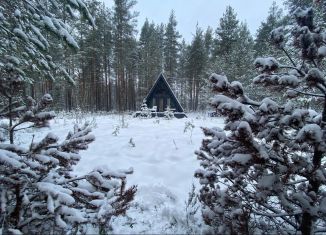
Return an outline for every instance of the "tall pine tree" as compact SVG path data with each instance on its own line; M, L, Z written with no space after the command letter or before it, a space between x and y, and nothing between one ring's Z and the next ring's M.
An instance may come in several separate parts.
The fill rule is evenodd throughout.
M136 45L135 42L135 32L136 22L135 18L138 14L132 11L133 6L136 4L136 0L115 0L114 3L115 3L113 11L113 31L114 53L114 70L116 78L116 82L115 86L116 92L116 108L121 111L128 109L128 102L130 97L127 97L128 91L135 89L134 84L130 79L135 79L131 77L131 72L132 68L129 67L133 65L129 60L133 53Z
M153 23L149 23L147 19L146 19L143 26L141 30L140 37L138 45L138 57L139 55L138 64L139 74L138 95L139 99L138 102L141 103L143 99L149 90L152 86L155 80L162 71L162 41L163 37L160 26L157 26Z
M283 14L282 9L278 7L275 0L269 10L268 15L265 21L263 21L257 31L254 47L255 52L255 56L267 56L267 55L271 56L278 57L279 52L272 46L269 40L271 31L276 28L279 27L285 23L285 20Z
M214 50L213 54L215 62L215 68L219 73L223 73L227 75L231 80L237 79L245 74L248 69L248 65L252 62L252 48L253 40L247 27L245 23L240 23L234 10L231 6L228 6L225 12L220 20L219 25L216 30L216 36Z
M177 70L177 66L179 51L179 43L178 41L181 36L180 35L176 28L177 24L177 23L174 11L172 9L169 19L168 23L166 26L164 37L164 71L168 80L170 84L174 84Z
M189 108L192 110L197 110L198 106L199 97L200 91L203 85L203 80L204 70L206 67L206 55L204 38L202 29L197 26L195 34L191 43L189 51L188 66L187 71L188 69L188 87L190 96L189 99Z

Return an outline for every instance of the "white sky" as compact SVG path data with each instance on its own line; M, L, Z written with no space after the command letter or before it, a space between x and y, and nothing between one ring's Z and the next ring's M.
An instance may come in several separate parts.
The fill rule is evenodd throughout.
M205 30L209 25L215 30L218 25L219 20L225 11L227 5L233 6L239 20L247 23L252 35L255 36L256 31L260 25L261 22L266 19L269 9L272 4L273 0L138 0L137 4L135 5L134 10L139 12L138 21L138 30L139 32L147 16L150 22L153 21L157 24L162 23L167 24L171 10L174 9L177 21L178 22L177 29L187 42L190 42L195 31L196 23ZM108 7L113 6L113 0L103 0ZM283 0L275 0L279 6L283 7Z

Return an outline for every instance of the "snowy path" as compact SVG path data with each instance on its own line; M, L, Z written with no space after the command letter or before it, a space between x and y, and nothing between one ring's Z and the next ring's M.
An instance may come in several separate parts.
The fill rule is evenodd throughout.
M185 202L193 184L197 185L197 180L192 176L199 165L194 151L199 149L203 136L200 127L223 126L223 120L218 118L207 118L200 116L191 118L167 120L143 119L126 118L127 128L120 128L117 136L111 135L117 125L121 125L121 118L115 114L109 116L95 116L96 125L92 132L96 136L96 140L87 151L81 153L82 159L75 169L76 173L86 173L98 166L106 166L112 169L127 169L132 166L135 172L128 177L128 185L137 185L138 189L135 200L126 217L114 219L112 226L115 233L186 233L185 208ZM51 131L63 138L72 127L73 119L68 119L64 117L52 124ZM195 126L190 140L190 131L184 133L185 123L191 121ZM36 139L41 137L50 130L46 128L37 133ZM131 138L135 144L133 148L129 142ZM89 116L87 120L93 120Z

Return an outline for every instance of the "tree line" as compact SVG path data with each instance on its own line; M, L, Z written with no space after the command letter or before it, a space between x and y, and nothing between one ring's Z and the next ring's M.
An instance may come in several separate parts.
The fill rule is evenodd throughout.
M31 94L32 97L39 97L46 92L53 95L55 109L69 111L78 107L86 111L132 111L138 109L147 93L160 73L164 73L182 105L188 111L204 110L207 106L207 99L211 94L207 77L213 72L226 74L230 80L239 79L247 86L251 87L250 72L255 56L270 53L275 56L281 56L267 43L271 29L288 22L289 18L275 2L271 6L266 20L262 22L254 38L251 34L246 23L240 21L234 9L229 5L219 20L215 29L211 27L202 30L197 24L192 40L188 44L178 31L175 13L172 9L167 23L156 24L147 19L142 26L137 39L137 13L132 8L138 3L134 0L115 0L112 8L107 7L101 1L86 1L90 11L95 19L95 26L86 25L67 17L62 16L71 26L70 32L76 37L79 49L76 55L74 48L63 47L54 40L50 45L52 57L56 63L61 65L65 73L56 73L56 81L35 78L25 90L26 94ZM287 1L287 8L291 10L291 1ZM256 96L260 91L252 90ZM73 82L66 78L72 78Z

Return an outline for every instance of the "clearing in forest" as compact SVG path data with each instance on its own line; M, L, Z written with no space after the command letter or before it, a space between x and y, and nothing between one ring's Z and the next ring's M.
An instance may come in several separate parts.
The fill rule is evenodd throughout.
M167 120L163 118L140 119L125 115L124 117L117 115L103 115L93 116L87 115L83 116L79 115L75 116L61 115L52 122L50 127L40 129L35 136L35 140L41 139L49 130L63 139L68 131L73 128L73 124L77 122L81 123L86 120L91 121L96 139L87 151L83 151L81 160L75 168L75 173L80 174L90 172L94 167L105 166L112 170L134 168L134 173L127 178L128 185L138 185L138 190L131 208L127 212L127 216L117 218L112 221L112 228L114 233L184 233L188 231L199 231L201 222L200 212L190 218L188 214L196 208L186 208L186 202L193 185L198 185L197 181L193 176L195 171L199 166L194 150L199 149L204 135L199 127L223 126L223 120L219 118L212 118L199 114L190 114L188 118ZM18 140L23 144L28 144L32 138L33 132L29 133L24 132Z

